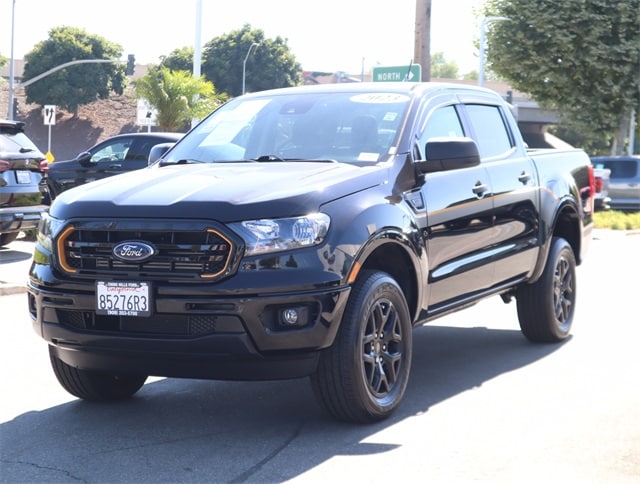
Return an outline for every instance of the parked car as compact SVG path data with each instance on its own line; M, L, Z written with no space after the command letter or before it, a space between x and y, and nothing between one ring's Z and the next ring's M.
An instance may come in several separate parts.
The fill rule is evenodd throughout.
M51 200L55 199L60 193L76 186L107 177L146 167L150 151L155 145L163 143L174 143L182 137L184 133L162 132L155 133L134 133L117 135L109 138L97 144L88 150L77 155L74 159L66 161L58 161L50 165L47 181L48 190Z
M0 119L0 246L8 245L18 237L20 231L37 228L41 215L48 208L42 203L43 195L40 187L40 183L48 167L48 163L44 155L27 136L24 132L25 123Z
M632 156L603 156L591 157L592 163L596 169L600 168L609 169L610 173L609 188L610 206L612 210L633 211L640 211L640 155L634 155Z
M611 169L606 168L594 167L595 187L594 203L596 210L606 210L610 209L610 203L609 190Z

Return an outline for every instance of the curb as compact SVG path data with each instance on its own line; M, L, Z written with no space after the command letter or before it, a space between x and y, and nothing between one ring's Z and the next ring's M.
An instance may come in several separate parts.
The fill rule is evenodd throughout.
M0 296L11 295L19 294L27 292L26 286L17 284L5 283L0 283Z

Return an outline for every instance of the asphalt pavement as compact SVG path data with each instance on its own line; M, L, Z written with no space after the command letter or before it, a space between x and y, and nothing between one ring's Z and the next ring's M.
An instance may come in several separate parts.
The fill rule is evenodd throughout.
M639 232L597 231L588 260L578 268L578 302L572 336L561 345L530 345L519 332L515 307L495 297L415 329L412 372L405 399L391 419L371 425L349 425L331 420L316 402L307 379L266 382L236 382L151 378L131 400L110 404L95 404L78 400L64 391L53 375L45 342L34 333L23 293L0 297L0 323L4 344L0 356L0 483L147 483L171 482L198 483L353 483L401 483L638 484L640 473L640 373L637 286L629 277L640 272ZM0 274L3 290L24 291L33 243L18 241L0 251Z

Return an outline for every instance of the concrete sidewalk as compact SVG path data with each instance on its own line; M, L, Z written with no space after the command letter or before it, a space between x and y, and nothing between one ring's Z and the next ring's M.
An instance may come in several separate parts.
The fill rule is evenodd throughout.
M21 238L4 247L0 247L0 296L5 295L22 293L26 292L26 284L33 254L35 243Z

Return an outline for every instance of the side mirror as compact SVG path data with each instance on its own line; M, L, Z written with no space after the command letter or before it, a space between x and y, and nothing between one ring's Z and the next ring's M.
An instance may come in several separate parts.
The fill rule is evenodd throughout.
M171 143L167 142L168 143L161 143L153 146L150 151L148 158L148 165L151 165L161 158L170 148L174 146L175 143Z
M77 161L80 165L85 166L86 166L90 165L91 161L91 153L87 151L83 152L82 152L76 156L75 161Z
M469 138L432 138L426 144L425 151L427 159L416 162L418 172L422 174L466 168L476 166L480 164L480 158L476 142Z

